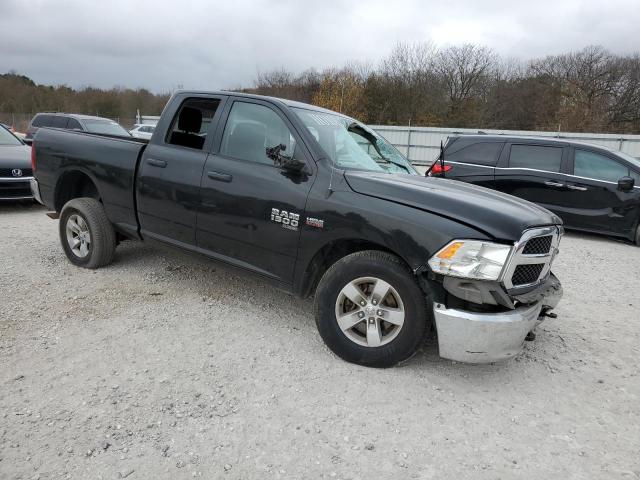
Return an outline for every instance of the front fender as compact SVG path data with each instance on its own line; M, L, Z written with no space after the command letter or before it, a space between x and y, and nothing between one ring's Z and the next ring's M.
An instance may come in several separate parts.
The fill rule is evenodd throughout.
M487 240L486 235L469 227L438 215L386 200L369 197L345 190L333 192L328 198L310 196L301 229L299 250L294 275L294 290L299 292L303 289L304 277L308 275L315 256L330 244L338 242L363 242L391 252L402 258L414 272L422 269L430 257L439 249L453 239L462 238ZM321 229L315 220L319 220L323 223Z

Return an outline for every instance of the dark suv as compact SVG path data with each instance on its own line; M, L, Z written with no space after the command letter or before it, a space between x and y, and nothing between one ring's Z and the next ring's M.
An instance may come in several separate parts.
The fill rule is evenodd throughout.
M64 113L38 113L32 119L26 132L25 143L30 144L33 140L34 135L40 127L49 127L96 133L130 137L130 135L123 127L113 120L106 118L85 115Z
M551 138L492 135L466 135L449 137L443 152L444 162L436 161L427 175L445 177L479 185L501 191L536 203L559 215L567 228L608 234L627 238L640 245L640 160L623 153L594 145Z

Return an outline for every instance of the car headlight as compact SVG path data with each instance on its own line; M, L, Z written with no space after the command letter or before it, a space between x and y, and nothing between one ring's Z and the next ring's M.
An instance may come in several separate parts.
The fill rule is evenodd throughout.
M511 251L512 247L507 245L475 240L454 240L439 251L428 261L429 265L434 272L450 276L473 279L486 280L498 280Z

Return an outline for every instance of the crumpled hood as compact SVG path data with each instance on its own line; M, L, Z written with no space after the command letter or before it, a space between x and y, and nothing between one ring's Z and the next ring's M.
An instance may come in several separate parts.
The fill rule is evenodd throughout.
M463 182L447 179L409 175L354 171L346 171L345 179L354 192L403 204L459 221L488 234L496 239L512 241L518 240L525 229L538 226L562 224L562 220L546 209L527 201L496 191Z

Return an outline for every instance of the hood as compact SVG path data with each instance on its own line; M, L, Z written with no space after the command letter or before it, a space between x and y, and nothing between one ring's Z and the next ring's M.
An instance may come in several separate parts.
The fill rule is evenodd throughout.
M8 168L31 169L31 148L24 145L19 145L15 146L11 145L0 145L0 168Z
M538 226L563 224L561 219L546 209L527 201L496 191L463 182L448 179L407 175L352 171L348 171L344 173L348 184L355 192L365 195L380 198L410 206L464 223L497 239L512 241L518 240L525 229Z

